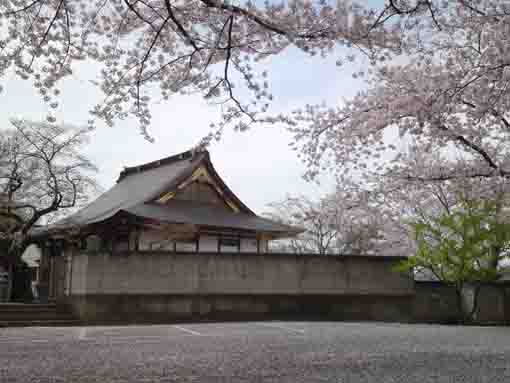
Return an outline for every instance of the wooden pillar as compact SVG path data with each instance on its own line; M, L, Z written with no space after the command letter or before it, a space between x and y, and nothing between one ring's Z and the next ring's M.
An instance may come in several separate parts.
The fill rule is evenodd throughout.
M260 253L267 253L268 251L268 241L270 237L270 236L267 235L263 233L257 236L257 252ZM264 247L263 244L263 243L265 243Z
M55 284L56 278L55 276L56 272L55 261L55 257L50 255L49 260L49 282L48 299L53 300L55 299Z
M65 265L65 285L63 293L66 296L72 295L72 285L73 263L73 259L74 253L77 249L78 250L75 246L71 245L68 250L67 254L65 254L65 258L66 262L64 263Z
M41 251L41 256L39 264L38 281L38 297L41 301L45 301L48 297L49 291L49 277L50 273L49 256L49 241L45 241L38 244Z

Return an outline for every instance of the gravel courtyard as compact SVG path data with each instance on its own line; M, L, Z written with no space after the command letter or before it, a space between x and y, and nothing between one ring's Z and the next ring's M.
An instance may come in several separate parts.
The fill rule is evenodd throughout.
M382 382L510 382L510 328L498 327L466 327L372 323L276 322L254 322L250 323L214 323L150 326L43 328L0 328L0 383L21 382L248 382L336 382L341 383Z

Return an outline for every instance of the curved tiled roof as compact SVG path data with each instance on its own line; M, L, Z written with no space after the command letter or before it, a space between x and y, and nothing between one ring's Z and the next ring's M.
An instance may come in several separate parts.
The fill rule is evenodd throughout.
M231 228L270 233L283 233L293 235L300 233L303 230L254 215L241 212L235 213L213 205L205 205L195 204L188 201L175 201L172 203L163 205L151 203L140 204L126 210L130 214L141 217L153 219L159 221L183 224L192 224L203 226L221 228Z
M122 172L116 184L110 189L104 193L94 201L76 213L55 224L55 226L64 225L82 226L102 221L111 217L121 211L151 200L155 198L160 194L172 188L182 178L186 176L202 162L207 154L205 153L199 153L193 156L185 155L188 151L184 153L170 158L174 160L162 162L161 166L152 166L148 167L144 165L137 167L128 168Z
M125 168L120 174L116 184L94 201L76 213L48 227L34 231L34 236L52 229L65 229L69 227L81 227L106 220L121 212L126 212L133 215L170 222L233 228L260 231L288 233L296 234L303 230L298 229L259 217L246 206L227 186L214 169L207 151L188 151L173 156L141 165ZM182 201L168 205L158 205L152 202L164 193L171 191L193 174L199 166L205 166L210 174L229 199L233 200L239 208L239 212L231 212L205 205L196 205Z

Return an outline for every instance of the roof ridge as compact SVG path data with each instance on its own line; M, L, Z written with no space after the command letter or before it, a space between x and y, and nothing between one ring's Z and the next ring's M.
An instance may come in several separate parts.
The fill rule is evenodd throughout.
M159 167L165 165L179 161L186 160L190 160L194 159L197 155L202 154L209 156L209 152L204 149L192 149L168 157L162 158L157 160L134 166L126 167L121 171L117 180L116 183L118 183L127 176L136 173L142 172L148 170L154 169Z

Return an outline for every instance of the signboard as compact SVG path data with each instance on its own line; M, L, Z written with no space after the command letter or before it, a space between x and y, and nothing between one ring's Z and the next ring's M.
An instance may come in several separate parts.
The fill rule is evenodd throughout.
M0 283L4 283L8 282L9 278L9 274L6 272L4 272L0 271Z

